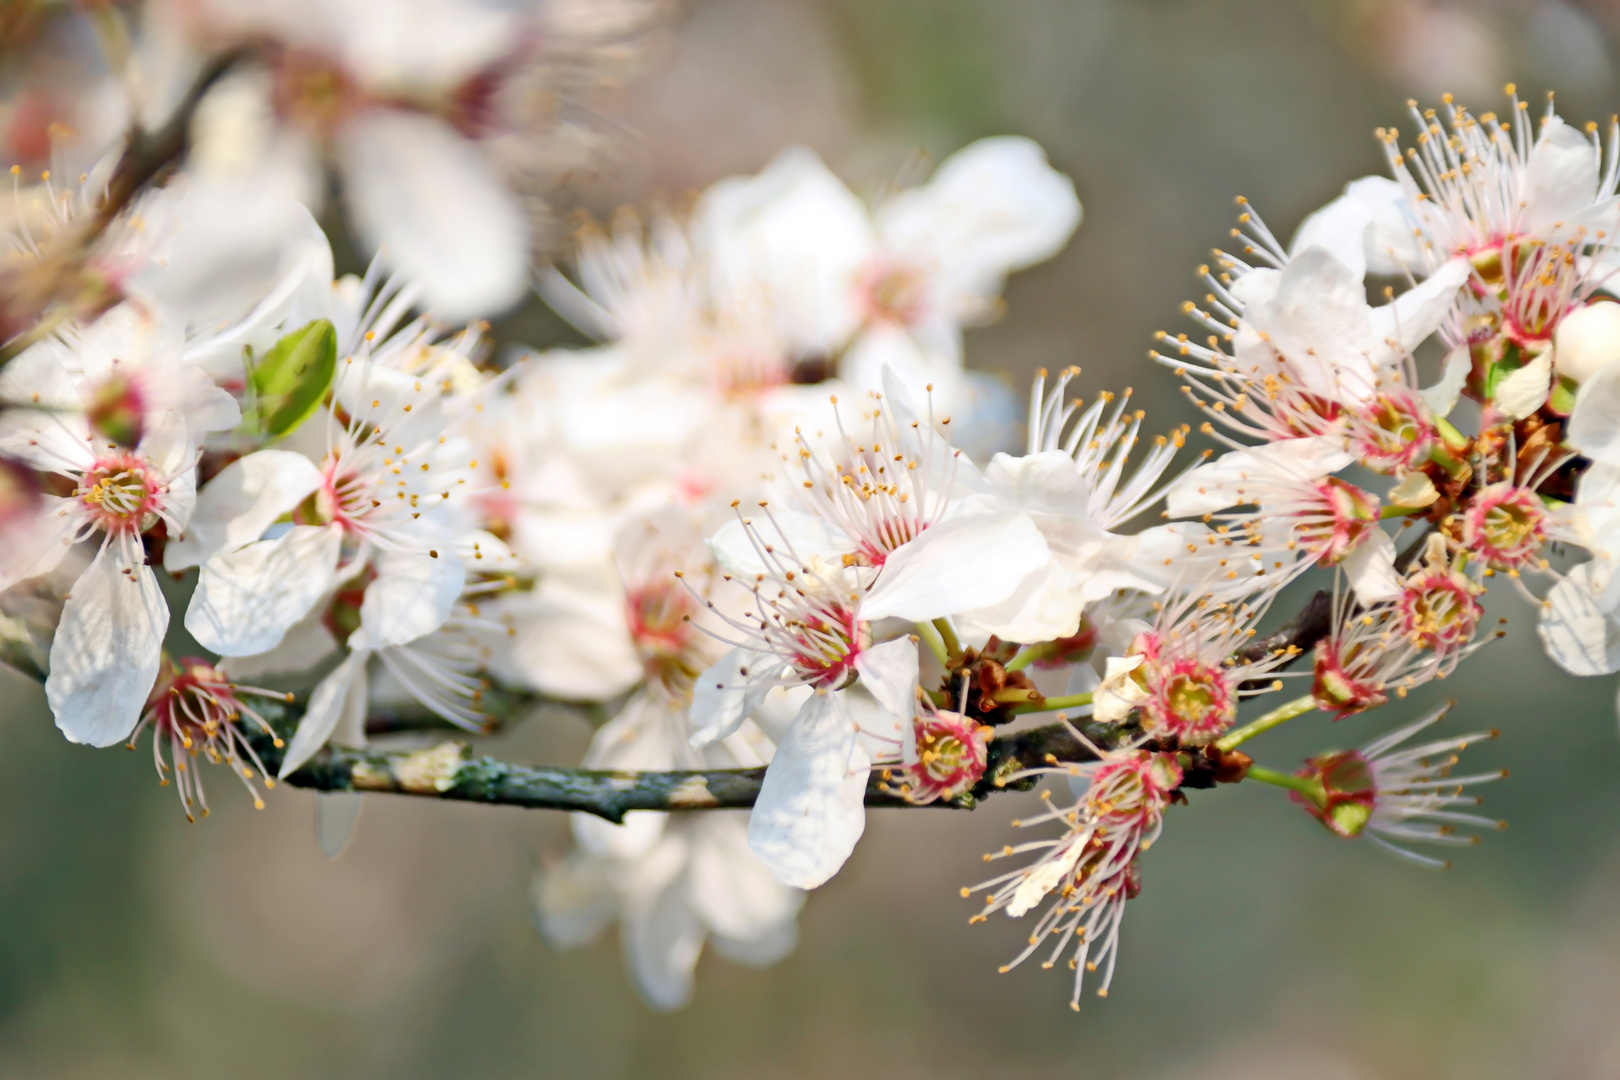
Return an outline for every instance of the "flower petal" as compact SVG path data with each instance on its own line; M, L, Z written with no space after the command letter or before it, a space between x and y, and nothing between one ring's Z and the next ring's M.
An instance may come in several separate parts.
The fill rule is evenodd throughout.
M1327 476L1351 464L1356 458L1346 450L1343 439L1325 435L1281 440L1241 450L1230 451L1192 470L1178 481L1167 494L1166 505L1169 516L1178 518L1200 516L1232 506L1255 501L1274 490L1275 483L1292 481L1307 482Z
M1582 133L1553 115L1543 121L1526 165L1524 181L1525 230L1535 232L1545 231L1556 225L1574 223L1574 219L1593 204L1599 183L1599 162L1591 141Z
M350 731L363 726L368 697L368 683L366 667L371 655L369 649L357 648L316 686L303 717L286 749L277 778L284 780L317 753L341 727ZM364 633L357 630L356 637Z
M1516 420L1523 419L1538 411L1547 399L1552 379L1552 357L1550 352L1544 352L1504 378L1497 386L1496 403L1506 415Z
M337 565L341 535L340 527L296 526L277 539L256 541L238 550L215 556L204 564L184 621L187 629L201 645L223 656L249 656L267 652L278 645L289 628L304 618L329 587Z
M624 925L624 942L627 958L638 990L650 1005L663 1011L672 1011L685 1005L691 998L693 972L707 932L687 901L688 891L683 875L678 874L649 895L638 898L626 914Z
M1047 260L1063 248L1081 222L1082 208L1071 179L1049 166L1044 150L1034 141L1013 135L978 140L946 159L926 184L902 191L881 206L877 221L884 245L904 254L922 256L941 278L940 289L948 306L959 300L989 300L1000 293L1007 273Z
M152 570L138 561L140 545L107 544L75 583L63 610L50 653L50 673L44 688L57 725L71 742L107 747L127 738L136 725L159 672L163 637L168 627L169 612Z
M1373 529L1342 562L1349 583L1359 601L1365 605L1397 597L1402 593L1401 580L1395 566L1396 553L1393 539L1381 529Z
M1028 575L1041 567L1051 557L1045 539L1028 515L1011 511L953 517L931 527L887 556L877 580L860 605L860 617L871 622L887 616L922 621L997 604L1006 599Z
M772 508L769 522L753 519L755 535L785 560L804 565L817 558L836 564L842 554L855 550L855 543L838 529L817 516L797 511ZM721 568L736 577L751 580L757 575L774 571L740 519L726 522L709 540L708 544Z
M748 847L746 815L722 812L693 816L690 835L691 853L687 879L689 905L717 939L716 945L732 960L755 965L770 964L790 952L797 940L796 916L804 901L804 893L781 883Z
M513 195L505 189L480 149L441 120L422 112L376 107L344 127L335 141L349 208L358 231L368 245L420 287L429 306L441 318L457 321L505 310L522 297L528 281L528 225Z
M1538 631L1549 657L1570 673L1579 676L1605 675L1620 669L1620 624L1601 607L1590 578L1590 563L1576 567L1550 590L1538 624Z
M784 884L807 889L821 885L835 874L851 854L865 827L864 798L870 761L858 744L856 728L845 712L837 692L819 691L808 700L775 753L767 771L748 825L749 846Z
M1620 466L1620 363L1603 369L1580 387L1568 425L1567 438L1570 443L1588 457L1608 465Z
M218 552L236 549L259 539L274 521L292 510L323 483L321 472L306 456L288 451L269 449L250 454L228 465L201 489L185 535L165 545L164 567L176 572L205 562Z
M735 647L701 674L694 684L690 718L695 731L690 740L691 746L700 747L733 734L760 704L786 669L786 665L770 654Z
M915 712L918 683L918 655L916 643L910 637L902 637L864 649L857 655L855 666L860 676L860 685L892 716L904 722L912 718Z
M573 700L608 700L628 691L645 673L626 624L623 594L599 588L585 588L554 576L546 576L532 593L493 603L487 608L490 617L510 623L513 634L497 647L491 666L503 677L558 698Z
M1419 392L1422 401L1436 417L1447 417L1456 404L1472 370L1472 358L1469 346L1464 343L1451 350L1444 359L1442 376L1437 383Z
M433 549L435 553L389 553L375 562L377 577L366 587L360 618L373 648L406 644L438 629L448 618L465 584L464 566L447 545L444 550Z

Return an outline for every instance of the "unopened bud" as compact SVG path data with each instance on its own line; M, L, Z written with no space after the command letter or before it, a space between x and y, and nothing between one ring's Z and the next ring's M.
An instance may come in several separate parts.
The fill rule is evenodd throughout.
M1561 320L1554 334L1554 366L1559 375L1583 384L1610 364L1620 359L1620 303L1598 302L1573 310Z

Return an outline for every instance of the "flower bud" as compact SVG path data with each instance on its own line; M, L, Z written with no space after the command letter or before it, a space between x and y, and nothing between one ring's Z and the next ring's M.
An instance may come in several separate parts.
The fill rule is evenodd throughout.
M1559 375L1583 383L1620 358L1620 303L1598 302L1573 310L1562 319L1554 335L1554 366Z

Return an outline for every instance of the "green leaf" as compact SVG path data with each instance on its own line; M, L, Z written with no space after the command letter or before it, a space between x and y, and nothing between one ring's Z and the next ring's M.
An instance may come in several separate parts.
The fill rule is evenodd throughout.
M279 438L293 431L319 407L331 385L336 370L337 346L335 329L330 321L321 319L285 335L252 367L251 384L257 399L257 411L261 430Z

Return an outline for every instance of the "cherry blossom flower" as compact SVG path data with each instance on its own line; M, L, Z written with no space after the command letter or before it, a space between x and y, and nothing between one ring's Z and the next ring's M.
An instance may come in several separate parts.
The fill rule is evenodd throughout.
M711 188L695 215L698 244L726 292L760 290L768 297L782 333L796 355L841 356L841 375L860 389L877 389L885 367L893 367L907 383L921 384L953 371L961 364L961 328L997 314L996 301L1007 273L1051 258L1079 225L1080 207L1070 182L1047 165L1043 151L1026 139L1005 137L981 140L946 160L927 184L896 193L870 212L808 149L785 150L757 177L728 179Z
M1085 974L1102 970L1098 996L1106 996L1118 958L1119 932L1127 900L1138 895L1141 885L1138 856L1150 848L1162 830L1163 812L1184 775L1175 755L1128 749L1103 753L1097 763L1033 771L1071 775L1084 791L1073 805L1045 807L1037 816L1013 822L1018 829L1056 823L1065 831L1057 838L1007 846L984 858L989 861L1037 852L1038 856L1026 866L962 890L962 897L985 891L985 909L971 920L978 923L1000 909L1019 919L1052 897L1029 934L1027 946L1001 971L1005 973L1032 955L1045 940L1056 942L1042 967L1049 969L1074 944L1069 968L1076 972L1071 1007L1078 1010Z
M196 657L166 661L128 745L132 750L145 728L152 727L154 763L163 786L170 785L170 770L188 820L195 820L194 807L206 818L209 809L200 774L196 767L199 753L215 764L227 764L244 783L257 809L265 805L253 788L256 770L268 789L276 784L243 732L243 716L279 748L284 745L269 723L243 700L253 695L290 701L294 695L239 685L207 661ZM166 743L170 753L167 762L162 754Z
M1335 834L1349 839L1365 834L1377 844L1409 862L1436 867L1450 866L1446 861L1410 850L1403 844L1417 842L1441 845L1471 845L1479 842L1479 835L1458 832L1459 827L1492 830L1505 828L1505 823L1456 808L1479 805L1479 797L1463 794L1464 787L1505 777L1503 770L1458 777L1450 775L1461 754L1470 744L1496 736L1495 732L1475 733L1403 748L1412 737L1439 722L1449 709L1449 704L1360 748L1313 757L1298 775L1310 783L1310 790L1297 790L1290 795Z

